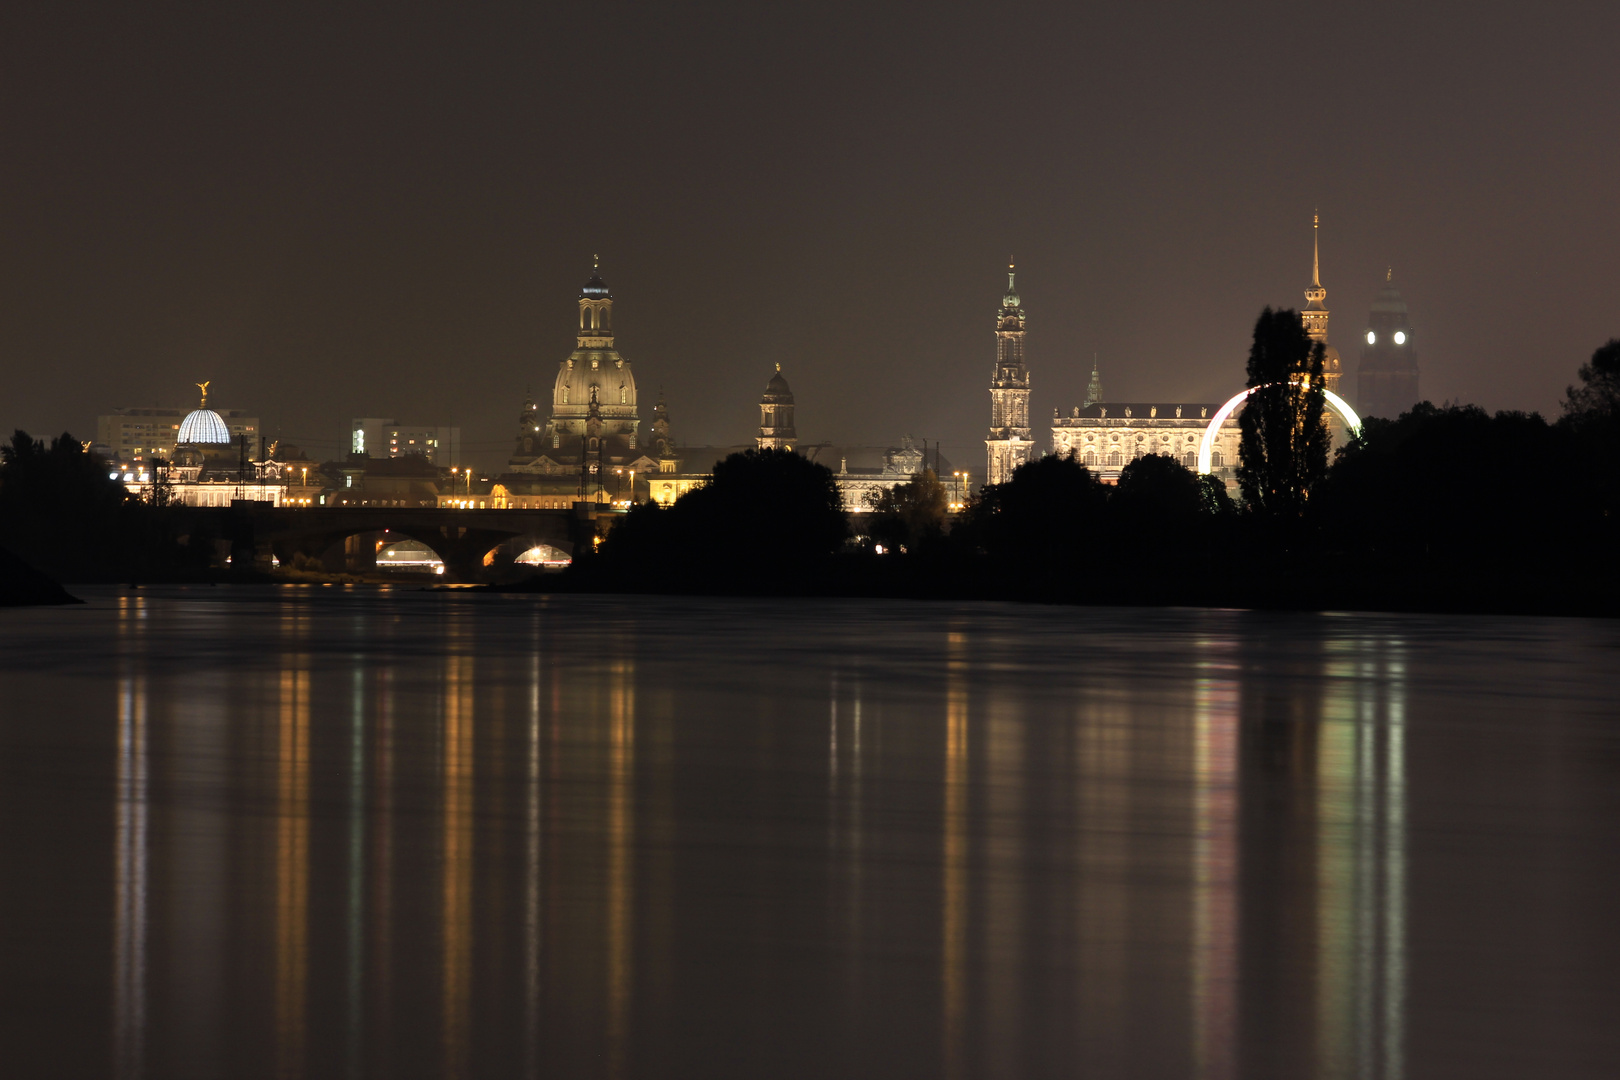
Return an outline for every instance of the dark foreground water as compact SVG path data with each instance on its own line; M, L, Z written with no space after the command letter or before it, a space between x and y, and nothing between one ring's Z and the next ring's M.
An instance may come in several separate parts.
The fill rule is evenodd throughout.
M322 589L91 592L88 608L0 612L0 1069L6 1076L971 1077L1613 1077L1620 1068L1620 626L1589 621L642 598L520 598Z

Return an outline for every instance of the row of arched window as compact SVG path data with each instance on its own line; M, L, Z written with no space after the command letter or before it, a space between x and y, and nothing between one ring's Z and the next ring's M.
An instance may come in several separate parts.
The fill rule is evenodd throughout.
M1112 450L1100 462L1107 467L1120 467L1124 463L1121 451ZM1086 449L1081 459L1083 464L1089 467L1097 467L1099 463L1099 455L1095 450ZM1187 452L1179 457L1181 464L1190 469L1197 467L1197 453ZM1211 467L1223 467L1223 455L1218 451L1212 451ZM1131 460L1144 455L1139 453L1133 455Z

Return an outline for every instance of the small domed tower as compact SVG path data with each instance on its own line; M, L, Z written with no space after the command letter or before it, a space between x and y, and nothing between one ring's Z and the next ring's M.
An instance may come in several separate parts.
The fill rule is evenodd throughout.
M785 378L781 372L781 366L777 363L776 371L768 384L760 404L760 433L757 441L759 449L777 449L792 450L796 441L794 397Z
M1329 312L1325 305L1326 289L1320 284L1319 265L1319 215L1313 215L1313 266L1312 281L1305 291L1307 303L1301 314L1303 324L1312 342L1324 345L1323 375L1325 387L1328 391L1339 393L1342 365L1338 351L1327 343Z
M1392 282L1392 269L1386 273L1386 281L1372 304L1358 371L1357 405L1361 415L1394 419L1420 401L1418 362L1408 308L1400 291Z

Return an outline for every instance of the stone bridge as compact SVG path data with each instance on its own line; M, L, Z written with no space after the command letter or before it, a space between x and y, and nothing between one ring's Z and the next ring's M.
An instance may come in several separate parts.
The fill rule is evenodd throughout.
M197 531L229 543L233 564L268 563L272 554L286 566L298 555L321 561L326 570L363 573L376 569L376 544L365 541L369 534L388 533L389 543L411 538L431 548L445 564L444 579L449 582L471 582L485 576L485 556L510 539L522 537L572 554L578 545L591 543L612 512L594 503L579 503L572 509L458 509L423 507L274 507L267 503L239 501L228 507L174 507L175 522L182 533Z

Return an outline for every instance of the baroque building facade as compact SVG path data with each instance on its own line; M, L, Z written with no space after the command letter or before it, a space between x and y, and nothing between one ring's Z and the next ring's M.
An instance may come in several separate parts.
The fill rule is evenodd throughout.
M1097 402L1075 407L1067 418L1054 409L1051 452L1061 456L1072 455L1105 483L1117 483L1124 466L1147 454L1166 454L1191 469L1196 469L1199 446L1210 419L1221 408L1218 403ZM1211 473L1231 485L1235 480L1240 431L1235 415L1225 418L1213 442Z
M1008 481L1017 467L1032 459L1033 449L1028 409L1030 386L1024 351L1026 315L1015 287L1014 267L1009 263L1008 289L997 315L996 332L996 360L990 388L992 412L989 435L986 441L987 455L986 483L994 485Z
M1375 297L1368 318L1358 373L1357 408L1362 416L1375 416L1394 419L1420 401L1419 374L1414 338L1407 305L1400 291L1393 283L1390 268L1383 287Z

